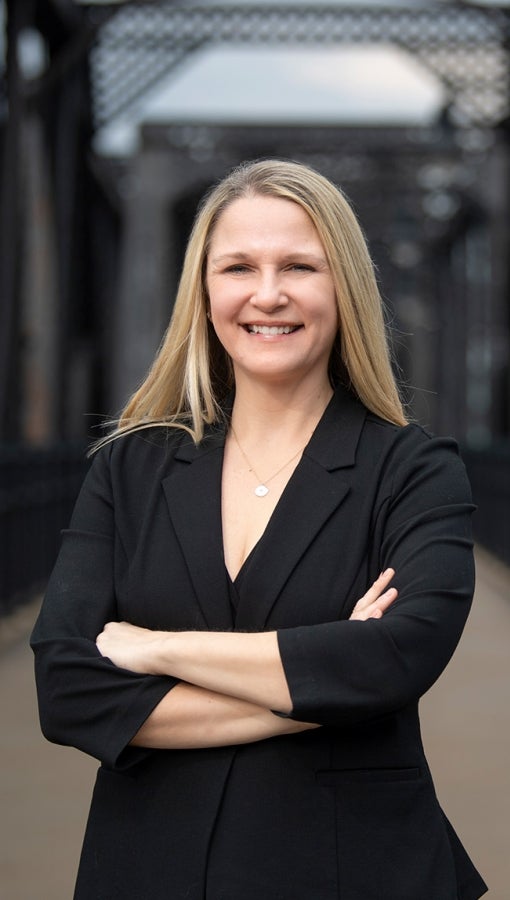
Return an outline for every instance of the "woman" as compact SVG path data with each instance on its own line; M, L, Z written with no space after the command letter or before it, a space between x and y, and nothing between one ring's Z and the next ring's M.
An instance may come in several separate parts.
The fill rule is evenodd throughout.
M146 380L124 409L118 429L100 446L76 507L33 637L43 732L51 740L76 746L101 760L82 854L75 898L196 900L475 900L487 890L438 805L420 739L417 702L448 663L468 614L473 588L470 492L453 441L434 438L406 422L390 367L380 300L365 242L347 202L331 183L304 165L264 160L237 168L204 200L191 235L175 309L165 341Z

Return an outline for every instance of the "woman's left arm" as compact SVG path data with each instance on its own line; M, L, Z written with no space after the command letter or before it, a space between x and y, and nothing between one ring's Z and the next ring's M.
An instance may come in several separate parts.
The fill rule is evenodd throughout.
M107 657L119 667L143 674L171 675L186 683L287 714L291 712L293 706L279 651L277 632L246 633L198 632L174 632L154 631L122 622L109 622L97 639L97 645L102 655ZM388 587L395 572L389 567L356 604L350 619L364 620L370 618L380 618L397 596L397 590Z
M344 727L364 723L416 703L437 679L448 663L461 636L471 605L474 589L474 570L471 516L474 508L465 469L453 440L446 438L434 438L413 424L397 431L381 477L377 513L373 528L372 550L382 567L389 564L395 568L398 597L380 620L370 619L366 622L341 621L283 629L278 632L279 648L293 704L291 716L301 720Z

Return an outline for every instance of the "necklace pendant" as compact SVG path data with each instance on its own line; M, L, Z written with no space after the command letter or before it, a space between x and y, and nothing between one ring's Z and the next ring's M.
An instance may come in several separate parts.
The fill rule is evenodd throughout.
M255 488L254 492L257 497L261 497L261 498L265 496L269 493L269 488L265 485L261 483Z

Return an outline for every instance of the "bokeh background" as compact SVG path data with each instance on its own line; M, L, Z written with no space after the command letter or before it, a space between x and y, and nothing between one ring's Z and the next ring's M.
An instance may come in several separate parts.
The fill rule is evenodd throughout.
M373 254L392 332L394 358L412 416L435 432L453 434L461 445L479 510L475 519L479 580L474 613L455 661L424 702L424 731L441 797L491 887L492 900L509 900L510 758L509 686L510 590L510 4L486 2L329 2L169 0L107 3L72 0L0 0L0 698L5 705L0 743L0 895L8 900L70 897L95 764L74 751L46 746L39 734L26 640L87 464L86 449L144 376L170 316L184 247L198 200L208 186L241 160L275 156L308 162L343 187L357 212Z

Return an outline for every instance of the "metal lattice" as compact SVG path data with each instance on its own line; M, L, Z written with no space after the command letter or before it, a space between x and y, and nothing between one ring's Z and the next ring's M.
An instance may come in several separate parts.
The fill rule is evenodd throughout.
M414 55L441 80L446 90L447 100L454 121L461 125L493 126L507 117L509 110L509 49L510 14L502 9L485 9L444 4L412 9L305 4L189 7L173 5L167 2L148 3L143 1L124 4L114 15L109 9L107 20L98 30L90 55L95 123L98 128L134 106L153 85L171 73L196 49L221 44L277 45L313 45L394 44Z

